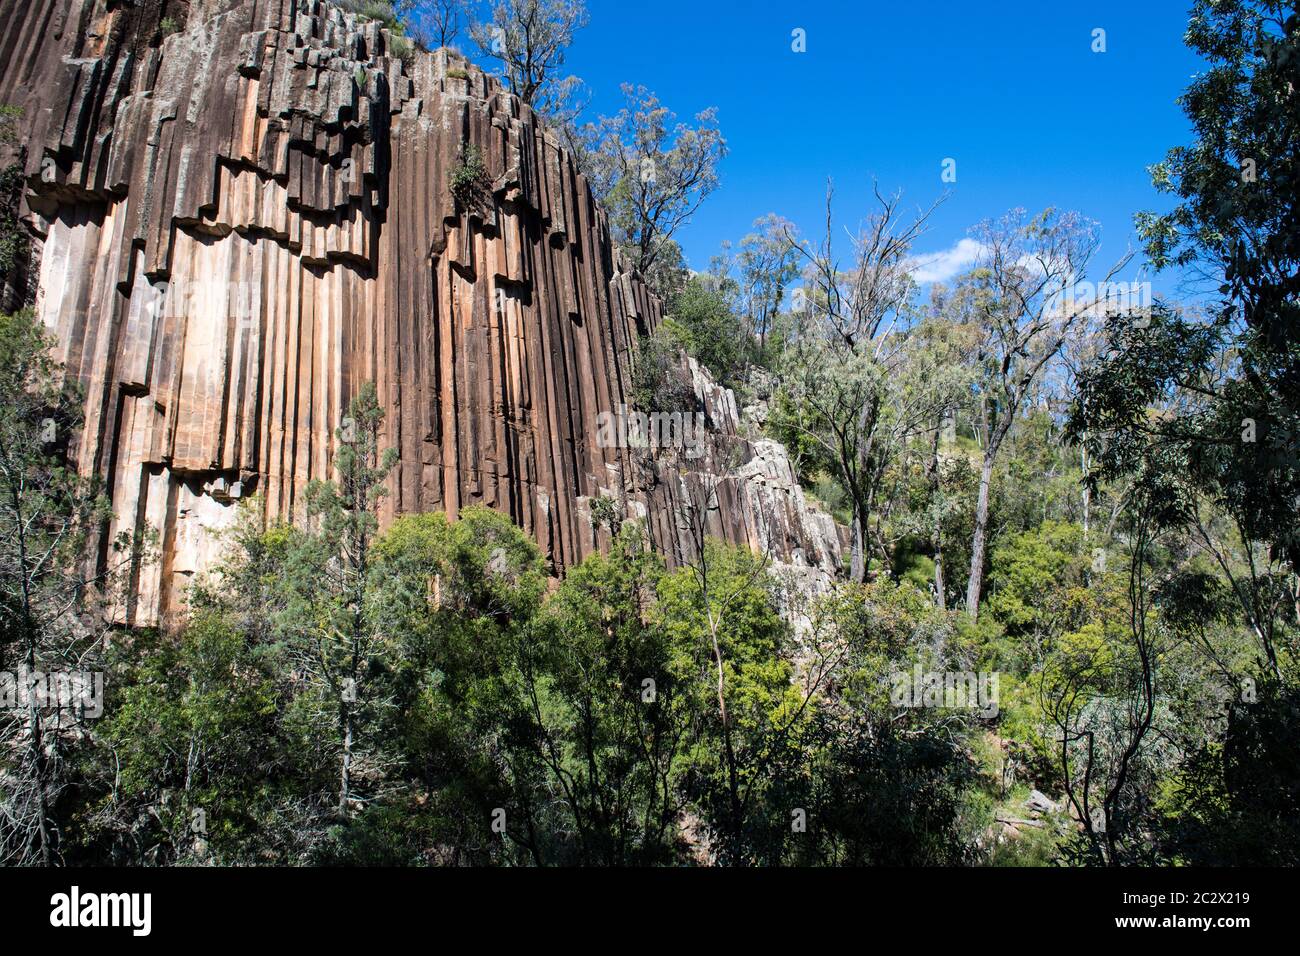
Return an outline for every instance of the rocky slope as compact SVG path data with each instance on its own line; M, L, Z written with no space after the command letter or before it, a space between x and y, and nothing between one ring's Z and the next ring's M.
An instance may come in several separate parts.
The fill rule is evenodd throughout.
M614 447L597 439L600 415L626 405L638 336L657 327L662 307L612 249L607 222L569 156L528 107L453 54L411 50L376 23L315 0L142 0L30 0L0 9L0 103L21 107L26 220L34 242L24 293L57 340L60 358L86 389L86 420L73 448L80 468L104 477L117 519L104 536L150 527L160 533L160 558L136 571L129 621L153 624L182 606L185 582L219 558L217 531L233 522L239 500L249 498L265 522L299 515L305 483L326 476L347 403L362 381L374 381L387 412L384 442L400 452L384 514L486 505L507 513L539 542L557 573L603 544L607 530L592 527L589 502L606 495L628 515L645 519L654 545L675 562L691 553L699 526L732 542L746 542L823 579L838 568L841 542L832 520L806 505L781 446L740 437L735 398L693 368L696 396L707 417L707 451L698 457ZM487 174L479 197L453 196L450 177L469 145L482 157Z

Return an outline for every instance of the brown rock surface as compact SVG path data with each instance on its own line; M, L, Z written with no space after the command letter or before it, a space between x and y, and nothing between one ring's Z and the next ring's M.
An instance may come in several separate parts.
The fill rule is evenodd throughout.
M600 546L605 532L594 532L587 502L604 493L647 521L653 543L674 562L691 551L682 507L712 475L725 474L706 517L711 534L771 549L776 559L826 575L839 567L840 539L831 519L807 507L781 447L739 438L735 398L694 368L696 394L708 416L711 450L696 460L600 447L598 414L625 405L638 335L658 325L662 306L613 250L605 217L568 155L527 106L447 51L400 56L381 25L315 0L192 0L184 27L160 39L158 3L117 0L29 0L0 8L0 103L21 106L34 262L30 293L67 366L87 391L85 428L75 447L79 468L105 477L116 519L106 535L152 527L160 536L160 559L139 570L130 620L151 624L179 607L186 581L217 558L216 530L231 524L238 500L252 496L266 522L298 515L306 482L328 476L336 430L359 383L374 380L387 413L385 442L400 453L384 515L482 504L505 512L538 541L557 573ZM479 208L461 209L448 183L465 143L479 148L491 181Z

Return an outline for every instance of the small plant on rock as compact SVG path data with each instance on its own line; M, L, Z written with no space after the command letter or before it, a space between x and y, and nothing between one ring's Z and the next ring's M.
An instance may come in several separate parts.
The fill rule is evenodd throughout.
M463 144L456 162L451 169L449 175L449 187L456 201L458 209L466 211L475 211L486 207L490 186L490 182L481 149L474 144Z

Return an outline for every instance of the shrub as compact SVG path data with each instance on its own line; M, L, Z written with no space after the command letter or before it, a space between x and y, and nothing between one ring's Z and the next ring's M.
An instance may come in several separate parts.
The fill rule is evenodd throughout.
M359 13L371 19L395 25L398 21L396 14L391 4L377 0L372 0L361 5Z
M19 217L24 178L22 164L15 162L0 171L0 273L8 273L25 257L28 243L26 230ZM24 113L21 107L4 104L0 106L0 144L17 145L20 141L18 123Z
M390 54L407 63L411 62L414 58L415 48L413 41L406 37L390 35L388 39L388 49Z
M674 333L689 354L710 370L716 380L729 387L735 388L740 385L744 370L752 358L753 344L744 322L736 313L727 294L700 277L694 277L672 300L668 309Z
M632 378L632 398L634 406L644 412L687 412L696 410L696 396L681 359L682 344L673 334L671 328L661 327L651 335L641 337Z
M449 172L449 186L459 209L470 211L481 209L486 205L490 182L481 150L478 146L471 144L462 144L458 159Z

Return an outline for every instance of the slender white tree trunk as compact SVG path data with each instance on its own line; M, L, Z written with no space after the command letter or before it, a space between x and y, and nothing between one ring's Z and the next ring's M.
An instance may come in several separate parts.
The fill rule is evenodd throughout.
M991 443L985 454L982 467L976 508L974 530L972 540L972 553L966 603L968 615L971 621L977 621L978 615L985 556L990 487L993 464L993 447Z

